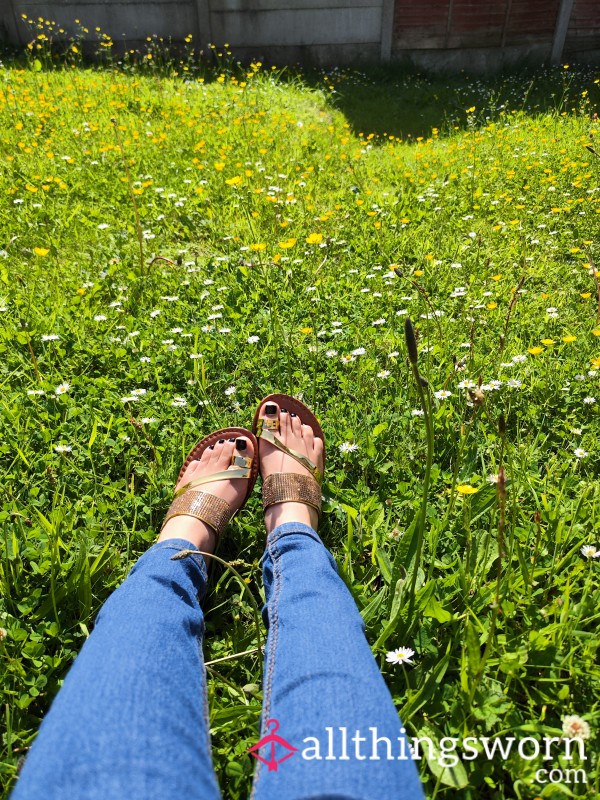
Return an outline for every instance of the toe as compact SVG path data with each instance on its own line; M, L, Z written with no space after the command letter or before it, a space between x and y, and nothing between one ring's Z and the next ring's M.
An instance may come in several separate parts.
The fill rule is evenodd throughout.
M214 458L211 464L215 469L217 471L225 468L225 464L229 460L232 448L232 444L227 441L226 438L222 437L215 443Z
M211 459L214 451L209 448L211 447L206 447L203 451L199 460L197 463L201 465L201 466L205 466Z
M312 427L303 423L301 426L302 437L308 449L312 449L314 442L314 433Z
M289 412L283 406L280 410L280 429L279 433L282 440L284 444L285 444L292 433L291 420Z
M322 439L314 437L313 448L313 456L312 461L316 464L322 469L323 464L323 460L324 444Z
M290 426L293 433L296 438L301 438L302 434L302 425L300 417L298 416L296 412L290 412L289 416L290 418Z
M252 442L247 437L241 436L236 438L232 455L244 457L253 458L254 454L254 448ZM239 468L234 465L230 465L230 468Z
M280 414L280 409L278 404L271 401L266 401L261 407L259 414L260 418L267 420L275 420L279 418Z

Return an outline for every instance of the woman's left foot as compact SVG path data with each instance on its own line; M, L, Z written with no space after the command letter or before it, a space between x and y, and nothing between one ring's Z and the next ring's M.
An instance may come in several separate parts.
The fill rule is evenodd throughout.
M240 469L231 465L232 455L236 454L242 456L252 458L254 454L253 443L246 436L227 440L220 440L203 452L199 460L192 461L176 485L176 490L201 477L229 469ZM214 552L217 537L213 528L197 518L185 515L170 518L161 531L158 541L177 538L189 541L199 550L210 553ZM200 487L202 491L215 495L228 503L234 513L243 504L248 486L247 479L237 478L231 480L220 480L204 484Z

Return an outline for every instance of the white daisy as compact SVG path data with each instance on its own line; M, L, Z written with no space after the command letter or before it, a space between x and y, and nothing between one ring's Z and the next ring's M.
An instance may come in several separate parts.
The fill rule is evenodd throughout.
M412 658L416 652L409 648L401 647L389 652L386 655L386 661L389 663L401 664L406 663L412 664Z
M574 450L574 454L576 458L580 459L584 458L588 456L588 452L582 448L577 448Z
M580 551L583 556L587 558L600 558L600 551L595 546L591 545L583 545Z
M339 451L344 454L358 450L358 446L356 443L344 442L339 447Z
M228 396L234 395L237 390L238 389L234 386L229 386L225 391L225 395Z
M453 395L450 391L442 389L434 393L434 396L438 399L445 399Z
M55 388L55 394L57 395L61 395L67 392L70 388L70 384L65 382L61 384Z
M58 445L54 447L54 449L57 453L67 453L72 451L72 447L67 445Z

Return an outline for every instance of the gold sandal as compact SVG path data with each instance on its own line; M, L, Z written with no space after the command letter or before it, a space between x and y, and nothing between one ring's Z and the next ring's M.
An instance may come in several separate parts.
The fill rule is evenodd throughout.
M323 431L317 419L310 409L298 400L286 394L271 394L260 402L254 417L252 429L257 439L266 441L294 459L310 471L311 475L292 473L274 473L263 479L263 510L277 503L286 502L299 502L313 507L321 516L321 487L324 475L322 471L306 456L287 446L279 439L274 436L274 432L279 430L279 419L273 420L259 418L260 410L265 403L272 402L285 407L288 413L295 412L305 424L310 425L316 437L323 441L323 461L325 465L325 443Z
M189 464L194 460L198 460L207 448L221 439L245 437L252 442L254 449L254 457L242 456L238 450L232 456L231 465L235 465L236 469L228 469L200 477L187 483L175 492L173 500L165 516L161 530L171 518L182 515L191 516L203 521L215 531L217 542L235 513L227 502L216 495L199 490L198 487L211 482L234 479L248 479L247 491L239 510L244 506L253 488L257 478L259 465L257 440L253 433L243 428L231 427L214 432L197 443L188 456L180 471L177 483L181 479Z

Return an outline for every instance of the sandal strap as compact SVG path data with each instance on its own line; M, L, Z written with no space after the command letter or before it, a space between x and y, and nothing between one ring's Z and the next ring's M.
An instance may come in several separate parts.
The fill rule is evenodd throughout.
M175 497L166 514L161 530L172 517L183 515L195 517L213 528L218 539L225 529L233 513L229 504L218 496L205 492L191 489Z
M203 476L186 484L174 493L174 499L178 498L182 494L199 486L209 483L222 480L239 479L249 479L251 474L251 467L246 467L232 468Z
M263 511L275 504L283 502L299 502L312 507L321 515L321 489L319 483L311 476L292 473L273 473L264 480L262 492L263 496Z
M293 458L311 472L312 477L316 480L319 485L322 484L323 476L320 470L308 457L289 447L283 443L280 439L276 438L270 430L265 429L262 424L263 420L259 419L257 426L257 437L266 441L278 448L279 450ZM278 473L281 474L288 474L286 473Z

